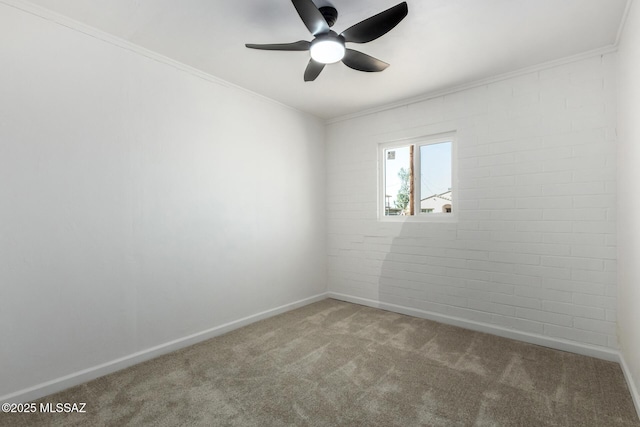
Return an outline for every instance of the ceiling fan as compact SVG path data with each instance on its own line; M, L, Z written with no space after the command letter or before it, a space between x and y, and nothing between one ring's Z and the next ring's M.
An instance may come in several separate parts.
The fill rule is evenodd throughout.
M339 34L330 29L336 22L339 13L334 7L330 6L317 7L312 0L291 0L303 22L314 37L311 42L303 40L291 43L277 44L245 44L247 48L266 50L295 51L310 51L311 58L304 73L304 81L314 81L327 64L335 63L341 61L350 68L366 72L380 72L387 68L389 64L358 51L346 48L345 43L366 43L376 39L387 33L406 17L408 10L407 2L403 2L356 24Z

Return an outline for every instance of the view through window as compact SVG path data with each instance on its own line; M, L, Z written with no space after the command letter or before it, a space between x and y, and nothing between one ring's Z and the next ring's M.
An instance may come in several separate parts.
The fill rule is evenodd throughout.
M439 214L451 214L454 208L453 203L453 139L447 140L425 140L417 143L392 146L386 146L383 150L383 190L384 216L397 216Z

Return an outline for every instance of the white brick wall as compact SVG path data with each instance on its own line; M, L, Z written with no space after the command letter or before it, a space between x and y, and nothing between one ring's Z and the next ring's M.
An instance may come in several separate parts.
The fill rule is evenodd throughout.
M451 94L329 124L327 131L328 251L329 291L423 310L505 328L599 346L616 347L616 250L615 243L616 165L614 70L616 55L594 57ZM389 223L376 220L378 143L456 130L458 141L458 223Z

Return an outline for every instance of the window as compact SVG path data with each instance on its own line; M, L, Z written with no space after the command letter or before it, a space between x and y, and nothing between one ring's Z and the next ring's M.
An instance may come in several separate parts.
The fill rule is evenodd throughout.
M455 211L454 164L454 139L452 134L426 137L408 141L380 145L381 166L380 171L381 202L380 217L388 219L395 217L418 217L424 219L435 219L452 218Z

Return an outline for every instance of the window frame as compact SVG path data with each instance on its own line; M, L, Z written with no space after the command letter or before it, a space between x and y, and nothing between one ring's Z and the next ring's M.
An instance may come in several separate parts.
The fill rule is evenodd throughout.
M386 142L378 144L378 201L377 216L379 221L390 222L457 222L459 208L458 199L457 146L456 131L447 132ZM441 212L421 213L421 200L419 196L415 198L415 194L420 194L421 185L420 178L421 174L420 147L451 141L451 169L452 213ZM386 164L385 151L389 149L408 147L414 145L413 185L414 189L414 215L385 215L386 199L385 188Z

